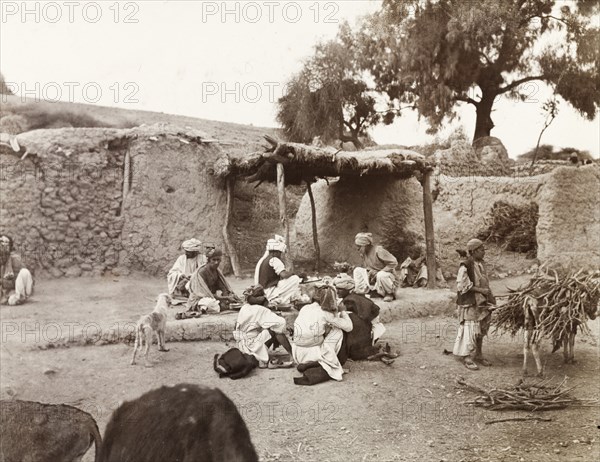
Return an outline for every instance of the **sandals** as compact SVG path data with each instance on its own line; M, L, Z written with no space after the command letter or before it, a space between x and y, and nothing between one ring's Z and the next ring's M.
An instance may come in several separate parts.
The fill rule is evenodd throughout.
M474 360L483 366L486 367L491 367L492 365L492 363L486 359L484 358L477 358Z
M271 359L268 364L268 369L274 369L285 368L285 369L293 367L294 363L293 361L283 361L279 359Z
M470 359L465 359L463 362L464 365L467 369L472 370L479 370L479 368L475 362L474 362Z

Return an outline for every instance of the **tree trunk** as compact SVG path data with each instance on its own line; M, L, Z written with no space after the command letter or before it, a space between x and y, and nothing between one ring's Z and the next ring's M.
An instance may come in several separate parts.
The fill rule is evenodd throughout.
M320 269L320 248L318 240L318 234L316 214L316 209L311 184L308 180L307 183L307 191L309 196L311 207L312 226L314 249L315 247L315 254L316 256L314 270L318 272Z
M478 139L486 136L490 136L491 130L494 128L494 124L491 118L491 112L496 94L494 93L484 92L481 99L476 106L476 124L473 142Z

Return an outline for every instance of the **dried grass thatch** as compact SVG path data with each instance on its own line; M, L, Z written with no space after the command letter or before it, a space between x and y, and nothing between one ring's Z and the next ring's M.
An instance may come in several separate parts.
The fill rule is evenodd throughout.
M295 143L282 143L268 136L264 136L271 146L264 152L257 152L242 156L230 155L219 160L214 166L214 174L223 178L233 176L245 177L249 181L276 182L276 163L282 163L285 168L286 184L299 184L305 181L313 182L315 178L350 176L359 177L365 175L392 176L403 179L433 170L433 165L423 156L413 151L405 149L368 150L352 152L338 151L332 148L322 148Z

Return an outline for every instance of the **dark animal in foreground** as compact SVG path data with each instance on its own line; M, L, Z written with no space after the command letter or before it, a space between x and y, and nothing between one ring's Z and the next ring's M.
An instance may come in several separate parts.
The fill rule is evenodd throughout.
M136 325L134 349L131 364L134 365L138 349L142 349L145 343L144 355L145 359L145 365L149 368L148 355L150 346L152 343L154 331L157 333L158 341L158 350L162 352L170 351L165 346L165 334L167 318L167 314L170 298L168 294L163 293L158 296L158 299L154 309L150 314L142 316Z
M172 387L165 386L151 391L132 401L123 403L113 414L106 428L99 462L257 462L258 458L254 448L247 428L234 403L218 389L212 389L191 384L179 384Z
M14 400L1 400L0 405L0 461L5 462L79 462L94 442L97 462L102 439L95 420L90 414L72 406L47 404L37 402Z
M254 356L243 353L238 348L232 348L221 355L217 354L214 357L213 366L214 370L218 373L220 378L228 377L234 380L245 377L254 369L258 366L258 361Z

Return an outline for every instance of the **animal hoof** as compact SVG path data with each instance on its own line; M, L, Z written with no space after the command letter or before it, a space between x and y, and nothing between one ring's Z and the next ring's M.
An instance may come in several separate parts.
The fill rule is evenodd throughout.
M537 377L542 378L544 377L544 373L543 372L539 372L538 374L537 372Z
M170 349L163 348L158 350L161 352L168 352L169 350Z
M528 371L527 370L523 370L522 373L522 377L528 377L529 375Z

